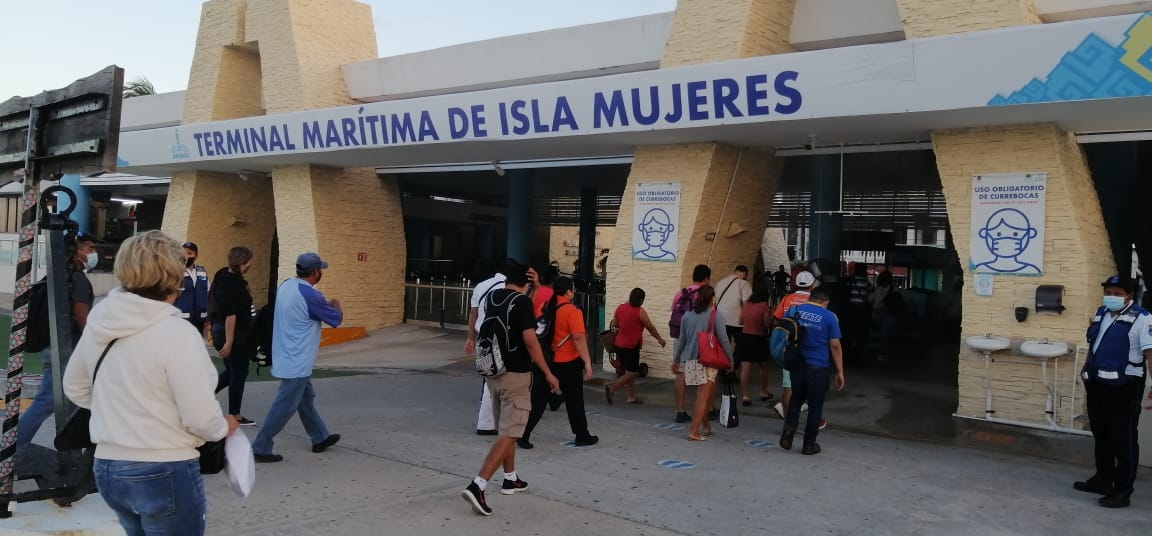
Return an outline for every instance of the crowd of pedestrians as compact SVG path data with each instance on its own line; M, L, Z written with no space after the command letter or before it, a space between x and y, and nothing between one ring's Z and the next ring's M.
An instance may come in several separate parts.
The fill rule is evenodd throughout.
M824 398L830 388L843 389L845 382L839 317L828 309L831 294L806 270L793 277L782 269L770 276L771 287L757 292L749 282L749 269L741 264L713 287L711 267L699 265L692 270L692 283L672 296L668 334L673 340L670 369L674 376L675 422L688 423L687 440L704 442L715 433L711 423L716 417L717 382L741 383L741 405L751 406L751 372L759 372L759 398L763 403L772 400L769 337L776 323L790 317L802 326L797 344L802 361L782 371L781 397L775 409L784 420L779 445L790 451L802 412L808 411L802 453L809 456L822 451L816 437L827 424L822 415ZM503 359L504 372L491 371L492 363L477 357L485 381L477 427L478 434L499 436L477 474L461 493L476 514L491 515L484 489L499 467L505 468L500 493L511 494L528 487L515 471L515 449L533 449L530 436L548 409L566 405L574 446L589 446L600 440L590 433L584 409L583 384L593 376L584 316L572 302L575 282L546 268L544 275L509 258L500 273L474 286L465 351L470 353L489 340ZM618 362L620 378L604 387L607 404L612 405L619 390L627 390L626 404L642 404L634 386L646 332L663 348L668 344L644 307L647 294L643 288L633 288L626 302L617 305L609 323L610 344ZM688 413L685 390L695 387L694 408ZM871 299L871 285L860 287L864 305ZM700 340L714 341L704 356ZM796 290L784 293L790 284Z

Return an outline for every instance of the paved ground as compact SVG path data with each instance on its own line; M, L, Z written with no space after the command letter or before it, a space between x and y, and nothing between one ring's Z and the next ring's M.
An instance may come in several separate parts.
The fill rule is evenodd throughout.
M649 382L642 393L650 402L644 406L606 405L599 385L586 389L592 430L602 441L590 449L564 446L572 438L563 413L548 413L534 437L536 449L518 452L518 472L530 485L530 491L511 497L489 494L496 515L485 519L473 514L458 493L475 473L491 441L473 433L480 380L459 357L460 334L406 327L323 352L322 365L366 369L373 374L316 380L318 403L331 429L345 439L327 453L313 454L298 422L291 423L276 445L285 462L258 466L256 489L251 497L239 500L227 487L222 475L209 477L209 534L296 535L311 534L371 535L538 534L934 534L1147 534L1152 522L1152 475L1142 471L1132 509L1107 512L1069 485L1091 471L1082 464L956 446L949 442L910 441L853 432L835 424L820 437L826 452L812 458L774 447L781 421L750 412L739 429L721 429L706 443L687 442L684 431L672 429L664 382ZM249 383L244 414L262 420L276 387L272 382ZM1071 438L1066 452L1086 454L1084 438ZM836 417L847 424L849 413Z

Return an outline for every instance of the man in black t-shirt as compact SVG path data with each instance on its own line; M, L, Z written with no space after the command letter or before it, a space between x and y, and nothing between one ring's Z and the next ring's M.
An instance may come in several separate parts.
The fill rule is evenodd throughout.
M77 232L74 238L75 246L68 270L69 284L66 290L71 309L72 324L71 328L73 348L79 340L86 325L88 315L94 303L94 293L92 285L85 273L85 269L93 269L100 260L94 246L92 236L82 232ZM40 351L43 367L41 385L32 403L20 418L17 427L18 436L16 444L17 449L30 443L43 423L54 411L52 350L49 346Z
M536 321L532 299L528 297L528 267L517 264L509 270L504 288L493 290L480 305L484 309L486 321L492 318L503 318L507 328L506 337L497 336L506 371L501 375L486 378L499 437L491 448L476 478L462 491L462 495L476 513L487 516L493 513L486 503L484 489L498 467L503 466L505 472L501 494L510 495L527 488L527 484L517 476L515 468L516 441L523 435L531 408L532 364L542 370L552 390L559 389L559 381L552 373L544 358L536 336Z

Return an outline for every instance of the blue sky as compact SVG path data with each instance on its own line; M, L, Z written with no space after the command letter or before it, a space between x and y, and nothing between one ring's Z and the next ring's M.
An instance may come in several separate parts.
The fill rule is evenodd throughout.
M59 88L112 64L124 67L126 82L145 75L161 93L186 88L202 2L198 0L1 0L5 25L0 34L0 102L12 96L30 96L46 89ZM502 36L674 10L677 0L362 0L372 6L381 57Z

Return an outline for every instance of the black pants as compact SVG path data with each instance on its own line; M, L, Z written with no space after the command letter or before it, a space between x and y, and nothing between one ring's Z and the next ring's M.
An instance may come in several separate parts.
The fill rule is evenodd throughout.
M584 368L582 359L570 362L551 365L551 370L559 381L572 432L578 440L590 437L585 411L583 395L583 374ZM522 437L523 441L528 441L533 430L540 420L550 399L551 391L543 373L534 367L533 372L532 397L532 408L526 428Z
M827 367L818 367L805 366L793 368L790 372L793 392L789 402L785 426L795 431L798 427L801 410L804 403L808 403L809 409L805 430L804 441L805 446L815 444L819 430L819 423L822 418L823 407L830 386L831 376L831 369Z
M240 415L243 396L249 369L249 355L244 347L244 341L238 339L233 345L229 358L222 359L226 370L220 373L215 391L217 394L227 387L229 391L228 415ZM214 325L213 334L213 343L218 352L226 343L222 325L218 330Z
M1138 423L1144 384L1144 380L1132 380L1125 386L1107 386L1092 382L1086 384L1086 404L1092 433L1095 439L1095 451L1096 477L1112 482L1116 491L1129 494L1133 491L1139 457L1138 434Z

